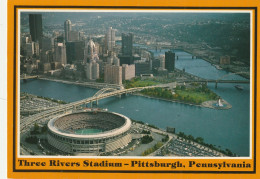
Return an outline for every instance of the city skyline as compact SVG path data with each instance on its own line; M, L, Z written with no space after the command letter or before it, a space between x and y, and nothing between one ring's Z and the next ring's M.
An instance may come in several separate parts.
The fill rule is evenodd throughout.
M47 136L47 143L43 142L43 147L41 151L33 150L37 155L48 150L49 143L54 148L51 154L76 155L85 151L92 152L96 155L123 155L145 156L151 154L155 156L165 156L169 154L175 156L247 156L249 151L247 147L249 142L246 137L250 132L243 127L250 125L245 117L251 109L247 107L250 91L250 58L248 54L250 47L250 23L249 14L236 14L196 13L192 14L165 13L120 13L116 14L98 12L90 14L79 13L76 15L59 13L48 22L55 21L55 23L47 23L46 17L52 17L54 13L42 13L43 28L43 38L42 45L32 38L26 29L32 24L28 19L30 13L22 15L20 55L21 89L21 126L22 136L21 140L24 146L24 153L28 152L28 146L35 141L35 137L43 140L40 135L34 133L40 133L38 125L42 128L50 128L49 118L54 118L57 113L68 113L77 116L77 113L91 113L116 112L131 118L132 122L127 131L105 139L89 139L88 132L99 133L113 132L115 128L122 126L120 120L108 119L106 125L92 123L92 117L88 118L89 122L84 121L72 122L65 125L67 118L66 116L64 125L54 125L58 131L63 130L64 137L48 132L42 134ZM243 128L243 136L239 135L235 136L228 130L223 134L229 143L225 143L220 134L219 128L231 127L233 132ZM235 118L245 125L235 124L236 128L230 125L234 119L234 111L244 110L241 116ZM67 133L72 134L82 132L84 140L72 140L66 137ZM207 136L213 125L220 127L211 135ZM244 100L243 104L234 102L239 94ZM32 90L34 83L38 84L43 91ZM36 107L27 108L26 104L30 106L28 99L32 99L33 103ZM215 113L214 120L209 120L211 112ZM240 142L239 136L244 145L239 150ZM205 125L205 131L201 130L201 125ZM50 88L44 88L45 81ZM67 83L68 89L61 83ZM75 85L78 91L73 93ZM37 121L34 126L31 121ZM57 84L61 86L51 88ZM77 144L84 144L78 148ZM76 145L74 149L68 147ZM55 88L61 92L56 93ZM92 92L90 88L97 89ZM41 114L46 117L41 119ZM39 102L42 97L44 101ZM160 146L165 146L159 150Z

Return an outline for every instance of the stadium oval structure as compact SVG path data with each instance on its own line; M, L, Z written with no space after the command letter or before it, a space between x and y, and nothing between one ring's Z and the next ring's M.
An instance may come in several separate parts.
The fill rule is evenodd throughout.
M59 151L71 154L90 153L111 152L119 148L122 148L128 145L129 142L131 142L132 138L130 131L131 125L131 120L127 117L121 114L115 113L113 112L95 111L93 112L79 112L68 114L63 115L56 118L51 119L48 123L48 130L47 139L49 144ZM83 132L89 130L92 132ZM84 131L80 134L79 131Z

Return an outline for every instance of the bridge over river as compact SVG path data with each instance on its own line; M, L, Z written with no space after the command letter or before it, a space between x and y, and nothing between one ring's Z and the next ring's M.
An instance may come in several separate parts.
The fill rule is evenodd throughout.
M181 83L185 83L183 82L188 83L196 82L201 83L215 83L215 88L217 88L219 82L220 83L239 83L244 84L248 84L251 82L248 80L220 80L216 79L218 80L210 79L201 79L197 80L179 80L175 82Z
M32 124L37 121L41 119L45 119L51 116L65 113L70 110L75 109L79 106L94 102L94 100L97 104L98 100L99 100L110 97L128 93L133 93L145 89L159 87L168 87L173 85L173 83L169 83L167 84L161 84L153 86L141 87L132 88L128 89L118 88L120 89L111 86L106 88L103 88L97 92L94 96L74 102L67 104L62 105L48 108L44 109L42 108L34 110L30 112L40 112L38 113L22 119L21 119L20 123L20 127L21 131L22 131L26 130L27 126ZM201 79L201 78L197 80L179 80L175 82L180 83L185 83L195 82L208 83L215 83L217 88L217 83L250 83L250 81L248 80L221 80L205 79Z
M113 96L120 95L126 93L131 93L142 90L148 88L160 87L165 88L169 87L171 88L175 88L177 82L178 83L190 83L194 82L203 83L215 83L215 87L217 88L218 83L250 83L250 81L248 80L223 80L219 79L215 80L213 79L209 79L197 78L197 80L192 79L192 80L188 79L178 80L175 82L168 83L164 84L160 84L153 86L141 87L126 89L121 85L117 85L111 84L110 85L103 83L86 82L84 83L76 82L72 82L60 80L53 80L51 81L62 82L68 84L74 84L83 86L99 88L100 90L93 97L81 100L77 102L74 102L66 105L68 106L72 105L77 106L84 104L90 103L94 101L98 102L98 100ZM20 112L27 113L36 113L44 111L53 110L57 108L59 109L61 107L54 106L54 107L45 108L41 108L30 110L26 110ZM62 108L67 106L65 105L61 105Z
M76 107L90 103L106 98L123 94L127 93L131 93L145 89L157 87L159 86L148 86L146 87L139 87L127 89L118 89L120 90L113 88L105 88L100 90L93 96L92 97L81 100L67 104L62 105L49 108L47 110L31 116L20 119L20 131L22 132L26 131L27 128L28 130L28 126L33 124L37 121L41 119L45 119L51 117L49 116L57 115L65 113L70 110L75 109L76 109Z

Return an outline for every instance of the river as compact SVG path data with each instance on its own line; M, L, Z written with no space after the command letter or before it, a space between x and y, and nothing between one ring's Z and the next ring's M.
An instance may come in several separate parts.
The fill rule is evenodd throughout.
M99 101L98 107L106 108L110 111L121 113L133 119L152 124L161 128L171 127L175 127L177 132L181 131L187 134L191 134L195 137L203 137L205 142L213 144L224 149L228 148L240 156L249 156L250 152L249 142L250 140L250 117L249 112L250 100L249 102L250 91L249 84L238 84L243 86L244 90L238 90L233 86L237 84L218 84L218 88L215 90L215 84L208 84L209 88L231 104L232 108L228 110L219 110L199 107L176 103L139 96L130 95L119 98L113 97ZM80 86L66 84L42 80L29 80L25 83L21 81L20 87L21 91L37 95L63 100L70 102L93 96L97 90ZM176 68L182 69L185 68L185 71L204 78L213 79L218 79L226 75L224 79L231 79L244 80L244 78L237 75L227 75L230 73L223 70L218 70L209 63L201 59L192 59L190 54L182 51L174 51L179 58L176 62ZM160 52L154 50L155 56L167 50L163 50Z

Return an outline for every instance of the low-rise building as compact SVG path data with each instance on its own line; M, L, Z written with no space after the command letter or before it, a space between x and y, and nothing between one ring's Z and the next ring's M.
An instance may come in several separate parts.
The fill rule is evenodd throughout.
M229 65L230 63L230 56L226 56L228 55L224 56L221 56L219 62L220 65Z

